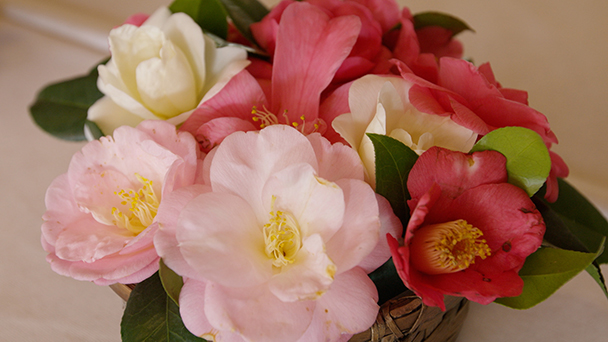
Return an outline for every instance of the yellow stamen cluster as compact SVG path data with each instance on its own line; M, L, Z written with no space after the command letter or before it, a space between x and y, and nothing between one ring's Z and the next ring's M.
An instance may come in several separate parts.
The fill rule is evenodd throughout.
M113 193L122 199L121 205L128 206L128 212L124 213L116 207L112 207L112 214L115 219L114 224L119 227L124 228L135 234L138 234L152 224L153 220L156 215L160 201L153 188L153 181L145 178L136 173L135 175L138 181L142 183L142 187L137 191L130 189L122 189Z
M283 124L288 124L297 129L304 134L310 134L318 131L326 124L320 119L315 119L312 124L313 126L312 131L310 128L310 123L307 123L305 115L300 116L301 123L294 121L290 123L288 115L287 116L288 111L284 109L283 116ZM253 105L251 113L253 116L252 120L257 123L259 122L259 128L262 129L268 126L272 125L281 124L278 116L268 110L267 108L259 109Z
M437 224L425 226L417 230L410 244L411 261L419 271L429 274L441 274L458 272L467 268L474 263L477 257L484 259L491 255L491 250L487 244L485 239L482 239L483 234L481 230L467 223L467 221L461 219L453 221Z
M300 229L294 217L289 213L277 210L274 210L274 203L276 199L273 195L269 222L263 226L263 231L265 243L265 251L267 256L272 259L273 266L280 267L293 263L298 252L301 246L301 242Z

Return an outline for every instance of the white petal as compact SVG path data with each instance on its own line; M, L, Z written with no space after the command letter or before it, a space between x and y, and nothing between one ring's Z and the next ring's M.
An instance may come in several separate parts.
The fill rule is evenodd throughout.
M104 96L93 104L89 109L87 113L87 119L94 122L100 128L104 135L112 135L115 129L123 125L134 127L144 119L132 113L119 106L108 96Z

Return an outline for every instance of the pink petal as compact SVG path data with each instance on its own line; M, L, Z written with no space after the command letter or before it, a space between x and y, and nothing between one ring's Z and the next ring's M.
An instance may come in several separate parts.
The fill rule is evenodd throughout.
M380 222L377 202L375 194L369 185L361 180L348 180L344 179L337 182L344 192L344 200L346 203L346 208L343 225L339 231L327 242L327 252L331 258L338 267L338 273L344 272L351 269L361 263L371 252L376 246L380 238ZM385 262L389 257L390 253L386 253L383 257Z
M356 334L369 328L375 321L379 308L377 304L378 297L376 287L363 270L358 267L337 276L330 290L317 300L313 318L308 330L297 342L320 341L340 341L341 334Z
M489 82L486 78L482 76L474 65L464 60L448 57L444 57L440 59L439 85L447 89L463 96L468 101L472 101L486 97L502 97L497 88Z
M276 113L282 113L286 110L289 117L289 122L299 121L300 116L305 115L308 121L314 121L318 116L318 109L321 92L329 85L335 73L344 60L349 54L356 41L361 25L360 20L355 16L339 17L331 20L325 12L309 4L297 2L286 8L281 19L277 40L272 83L272 101L271 112Z
M303 163L312 165L317 170L317 162L313 150L305 136L293 128L286 125L274 125L257 132L237 132L226 138L218 148L213 158L213 162L210 168L210 180L214 191L233 193L244 199L254 207L254 212L267 214L267 208L261 206L262 189L270 175L292 164Z
M340 142L345 143L345 141L335 130L332 125L333 120L340 115L345 113L349 113L350 109L348 105L348 97L350 86L352 81L341 86L330 93L321 104L319 110L319 118L323 120L327 123L327 130L323 136L333 143Z
M269 291L265 285L256 287L240 288L223 287L218 284L208 283L205 294L205 313L210 323L217 329L236 333L242 335L245 340L272 342L297 341L308 327L311 321L315 305L313 301L282 302Z
M210 186L194 185L188 187L184 187L174 191L165 196L162 201L155 219L159 227L154 239L154 245L159 255L163 260L166 265L180 275L201 280L203 277L196 272L186 261L183 257L180 250L176 235L178 218L185 205L199 195L211 191Z
M210 120L199 127L196 133L196 138L201 144L202 149L207 152L222 142L225 137L235 132L240 131L244 132L257 130L257 128L249 121L234 117L221 117Z
M358 266L365 270L368 274L370 273L382 265L390 258L391 252L386 238L387 234L396 237L402 236L403 227L400 221L393 212L389 202L383 197L377 194L376 194L379 210L381 227L378 242L373 250Z
M379 23L382 28L382 32L385 33L396 26L399 22L399 6L396 1L392 0L350 0L356 2L363 5L368 8L371 12L375 20Z
M181 131L186 131L196 136L198 130L200 126L213 119L221 117L233 117L248 120L253 124L251 111L254 105L262 109L266 103L266 98L261 88L254 78L245 70L239 73L228 82L223 89L210 99L200 104L199 106L183 124L180 128Z
M312 166L304 164L294 164L272 175L264 187L261 195L260 200L266 204L265 210L261 211L261 220L267 220L271 201L275 198L274 209L289 213L297 220L303 238L315 234L320 234L325 242L329 240L342 225L344 219L345 203L342 189L334 184L318 178Z
M176 234L179 249L184 259L198 275L212 281L228 286L242 287L255 285L265 282L272 274L272 266L271 261L264 253L264 236L261 230L262 223L258 219L247 202L240 198L231 194L210 192L199 195L188 203L180 214Z
M343 178L364 180L364 173L363 166L357 153L351 148L342 144L332 144L327 140L321 137L321 135L316 133L306 136L314 150L318 164L318 168L317 175L329 181L334 182Z

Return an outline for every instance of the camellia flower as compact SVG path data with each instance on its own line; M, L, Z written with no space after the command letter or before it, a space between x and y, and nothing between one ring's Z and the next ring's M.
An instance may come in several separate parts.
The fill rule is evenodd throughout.
M115 130L113 137L105 137L88 143L72 159L67 173L56 178L50 186L46 195L47 210L43 217L45 221L42 227L42 245L48 253L47 259L55 272L81 280L89 280L101 285L116 283L136 283L150 277L158 268L158 256L153 245L153 237L156 230L155 218L165 195L177 188L194 183L197 169L199 149L193 137L187 133L177 133L174 126L161 121L145 121L135 128L124 126Z
M267 126L277 124L288 124L305 134L316 132L324 134L327 128L327 123L337 115L335 111L325 110L321 116L322 94L330 83L336 71L348 55L354 44L361 26L359 18L352 16L332 18L319 8L303 2L294 2L287 7L283 13L283 19L277 28L277 40L270 84L260 83L246 70L236 76L217 94L200 105L183 125L181 129L192 133L200 143L204 151L208 151L221 142L223 138L233 132L258 130Z
M557 138L550 128L547 118L541 113L528 106L527 92L521 90L502 88L495 79L489 64L484 64L478 68L464 60L444 57L439 60L440 65L437 84L431 83L417 76L404 64L397 62L403 78L413 84L409 92L409 98L414 107L423 112L447 116L460 125L468 128L480 135L484 135L497 128L512 126L524 127L532 130L539 134L548 148L557 143ZM550 201L555 201L558 196L557 177L565 178L568 174L568 168L564 161L555 153L550 151L552 166L550 175L547 181L547 187L546 198Z
M507 183L506 160L502 154L494 151L486 151L467 154L434 147L421 155L409 174L407 186L412 198L408 203L412 212L402 247L393 236L388 236L394 261L398 272L407 287L420 296L426 305L438 306L445 310L443 295L463 296L480 304L487 304L499 297L518 296L523 288L523 282L518 274L527 256L534 252L541 244L545 229L542 217L524 190Z
M398 140L419 154L434 146L438 146L457 151L468 152L476 142L477 134L471 130L455 123L449 116L433 114L428 114L419 110L410 103L409 91L414 84L399 77L367 75L354 82L350 87L348 100L351 112L337 117L332 124L334 128L353 148L357 150L366 168L366 179L370 184L375 185L375 157L373 144L366 133L375 133L389 136Z
M216 48L214 43L189 16L183 13L171 14L167 8L160 8L139 27L131 24L126 24L112 30L109 36L110 49L112 56L107 64L99 66L98 88L105 95L89 109L88 119L96 123L105 134L111 134L114 129L122 125L134 126L145 119L155 119L166 120L175 125L182 123L206 96L211 96L224 86L229 79L248 65L245 50L233 47Z
M196 335L219 341L344 341L352 334L363 331L373 324L378 311L377 291L367 274L385 262L391 256L387 243L380 238L386 232L399 235L401 228L387 201L378 197L363 179L363 168L355 151L341 144L332 145L318 134L306 136L286 125L274 125L257 132L237 132L228 136L205 160L206 184L181 188L164 199L171 210L158 215L160 228L155 238L155 245L164 262L185 279L179 298L180 313L187 328Z

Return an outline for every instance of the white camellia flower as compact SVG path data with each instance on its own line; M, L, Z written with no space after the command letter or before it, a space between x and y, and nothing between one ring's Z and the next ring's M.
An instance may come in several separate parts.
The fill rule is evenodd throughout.
M172 14L168 9L163 7L158 10L139 27L130 24L126 24L112 30L109 36L109 43L112 57L107 64L98 66L99 75L97 86L105 95L88 110L88 119L96 123L105 135L110 135L115 128L124 125L134 126L146 119L156 119L165 120L175 125L182 123L201 102L213 96L235 75L248 65L246 50L234 47L216 48L215 44L188 15L181 13Z
M417 110L409 100L409 91L413 84L399 77L368 75L359 79L352 84L349 91L349 105L351 113L343 114L337 117L332 123L333 128L359 153L366 170L366 179L375 189L375 157L373 144L366 134L373 133L389 136L403 143L420 155L432 146L437 146L456 151L468 152L475 143L477 136L475 132L457 124L448 116L424 113Z

